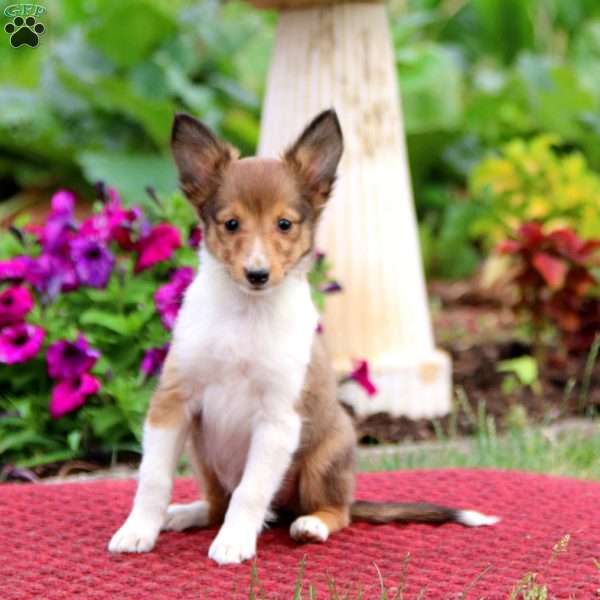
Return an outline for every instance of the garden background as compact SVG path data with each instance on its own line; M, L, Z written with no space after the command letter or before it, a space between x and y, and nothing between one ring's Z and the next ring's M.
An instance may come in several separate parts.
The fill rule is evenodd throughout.
M249 155L257 145L261 103L277 15L237 2L166 0L66 0L48 3L39 47L11 48L7 37L0 46L0 285L0 461L4 478L30 478L137 457L143 415L182 292L188 284L200 237L189 209L179 194L167 144L173 113L191 112ZM446 419L417 422L378 415L356 422L361 442L438 440L444 449L413 450L386 459L385 466L442 465L496 465L598 477L600 449L595 418L600 401L599 345L600 135L600 5L594 0L408 0L388 2L424 261L438 343L454 355L457 406ZM317 303L334 290L335 267L320 257L311 276ZM367 364L352 374L358 385L368 386ZM546 427L577 417L577 427Z

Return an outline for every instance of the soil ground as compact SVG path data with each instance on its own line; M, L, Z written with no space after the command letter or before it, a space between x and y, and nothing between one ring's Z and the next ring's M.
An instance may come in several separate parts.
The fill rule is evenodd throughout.
M586 378L586 366L590 361L590 353L562 357L549 353L542 359L538 359L539 376L536 391L528 386L518 385L507 391L503 383L507 375L498 371L499 361L534 355L534 349L523 334L506 304L479 292L474 282L434 283L430 285L430 294L433 300L433 319L438 345L450 353L453 363L453 381L456 392L455 408L450 416L434 420L428 419L412 420L404 417L394 418L383 412L355 421L360 441L364 444L407 441L429 440L441 436L467 435L474 433L481 424L481 419L493 418L496 429L501 432L511 425L546 424L577 416L590 416L600 413L600 359L595 361L591 375Z

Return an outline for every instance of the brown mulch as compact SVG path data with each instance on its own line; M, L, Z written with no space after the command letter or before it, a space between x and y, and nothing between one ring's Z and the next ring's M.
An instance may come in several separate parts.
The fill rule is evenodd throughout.
M519 331L511 311L495 297L481 293L473 282L435 283L430 286L430 293L434 300L433 320L439 346L451 354L453 365L453 378L456 394L454 414L436 420L426 419L412 420L405 417L390 417L386 412L355 420L360 442L365 444L436 439L440 431L447 435L467 435L476 432L480 418L492 417L497 431L505 430L510 424L545 424L576 416L588 416L600 412L600 358L596 362L586 393L583 384L588 354L564 357L549 356L539 362L539 389L536 394L530 387L520 386L508 393L502 390L506 374L497 371L498 362L533 354L534 350Z

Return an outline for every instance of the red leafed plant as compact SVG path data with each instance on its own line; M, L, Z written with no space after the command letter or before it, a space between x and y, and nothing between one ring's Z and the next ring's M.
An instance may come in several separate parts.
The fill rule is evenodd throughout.
M517 309L527 314L537 333L548 323L557 328L565 345L565 350L572 352L586 352L591 346L595 337L600 331L600 279L595 271L600 265L600 240L582 240L572 229L559 229L546 233L538 222L530 222L518 228L515 238L502 242L498 248L499 253L516 256L518 264L513 280L519 291Z

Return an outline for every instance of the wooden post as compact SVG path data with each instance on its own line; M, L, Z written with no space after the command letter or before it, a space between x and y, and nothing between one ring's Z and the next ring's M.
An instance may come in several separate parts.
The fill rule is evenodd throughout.
M435 348L427 302L408 167L394 59L384 4L380 3L352 3L281 10L264 103L259 148L259 155L279 155L316 113L332 106L338 111L345 138L345 150L334 195L325 213L317 244L333 262L334 274L343 286L343 293L328 297L324 319L325 333L338 373L348 373L354 359L367 358L379 394L369 398L356 384L344 384L339 394L361 414L384 412L416 418L448 414L451 404L451 366L448 356ZM269 0L254 0L254 5L273 7ZM286 7L293 6L294 0L287 0Z

